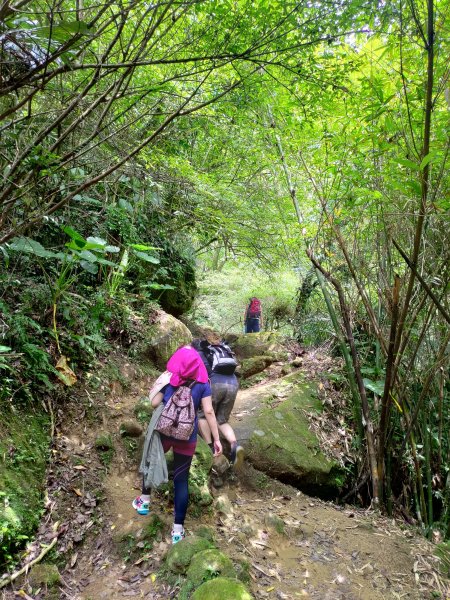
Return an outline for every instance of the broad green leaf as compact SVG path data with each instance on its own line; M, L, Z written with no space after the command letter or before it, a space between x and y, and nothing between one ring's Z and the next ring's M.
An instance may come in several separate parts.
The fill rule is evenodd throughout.
M154 264L159 264L160 260L157 258L146 253L139 251L135 250L134 253L136 256L145 261Z
M6 353L11 351L11 348L7 346L0 345L0 353Z
M436 158L436 153L432 152L430 152L423 158L420 164L420 170L423 170L427 164L428 165L431 162Z
M91 263L93 263L97 262L98 257L93 253L90 251L85 249L78 253L78 256L82 259Z
M120 198L118 203L120 207L127 211L127 212L132 213L133 211L133 207L130 202L122 198Z
M80 265L83 269L92 274L97 274L98 272L98 265L94 263L83 260L81 262L80 260Z
M96 257L96 262L100 264L115 267L117 267L117 264L111 261L101 257Z
M382 380L373 381L373 380L364 377L363 381L364 387L380 396L382 396L384 391L384 381Z
M69 226L63 226L63 231L74 241L76 245L80 248L84 247L86 244L86 239L80 234L75 230Z
M56 258L56 253L47 250L38 242L30 238L26 237L19 237L13 239L9 244L9 249L19 252L22 252L35 255L44 258Z
M397 162L402 165L415 170L419 170L419 165L416 163L408 159L402 158L397 158Z
M147 288L159 290L164 290L175 289L175 287L167 284L149 283L151 284L146 284L141 287L143 288Z
M92 248L96 246L100 248L104 248L107 244L107 241L103 239L98 237L93 237L91 236L87 238L87 242L88 242L90 248Z

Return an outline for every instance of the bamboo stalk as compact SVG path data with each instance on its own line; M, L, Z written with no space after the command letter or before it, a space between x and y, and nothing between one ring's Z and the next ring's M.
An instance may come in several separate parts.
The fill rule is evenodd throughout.
M358 388L361 404L363 419L363 423L365 430L369 463L372 481L373 503L377 508L379 505L379 485L373 425L371 420L370 409L364 384L349 316L349 312L340 283L328 273L314 257L311 251L308 250L307 253L311 261L318 270L330 281L337 291L348 344L350 348L354 373Z
M380 489L379 490L380 499L383 499L384 471L384 464L385 444L387 436L387 430L389 426L390 412L392 401L392 389L394 381L393 377L395 361L395 345L399 308L400 278L397 274L395 277L392 295L392 313L389 342L386 363L386 372L382 402L379 430L378 450L377 463Z
M353 411L355 422L357 426L360 439L364 437L363 423L360 404L360 398L354 374L351 357L344 339L342 333L332 302L325 284L324 278L320 270L316 268L315 270L324 298L338 341L342 353L345 361L351 393L353 401Z

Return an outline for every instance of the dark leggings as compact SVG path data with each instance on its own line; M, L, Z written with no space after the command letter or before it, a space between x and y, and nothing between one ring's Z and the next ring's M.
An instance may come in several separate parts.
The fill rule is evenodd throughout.
M187 510L189 497L188 490L188 482L189 472L192 460L193 457L180 454L174 452L173 476L174 488L174 523L177 524L184 525L184 522ZM143 484L142 493L145 494L150 494L150 488L145 488Z

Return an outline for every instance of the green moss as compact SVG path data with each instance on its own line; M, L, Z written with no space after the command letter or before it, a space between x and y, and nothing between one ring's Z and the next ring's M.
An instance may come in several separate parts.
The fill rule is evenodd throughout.
M195 591L191 597L191 600L216 600L220 599L233 600L252 600L252 596L241 582L229 578L219 577L218 578L205 582Z
M254 334L244 334L237 336L237 338L232 341L232 348L240 359L246 359L263 355L267 356L282 353L286 356L286 352L282 345L283 340L283 336L275 332L268 332L267 331Z
M113 449L114 446L112 438L110 434L106 433L101 433L103 434L98 435L95 441L95 446L97 450L105 451L108 450Z
M134 438L126 437L122 439L122 443L126 451L128 458L138 460L138 453L139 441Z
M34 566L31 571L28 578L30 585L34 588L38 588L43 586L47 587L51 587L55 586L61 582L61 577L58 569L56 565L43 563Z
M271 356L264 356L251 357L243 360L240 366L239 370L241 374L242 378L246 379L254 375L263 371L267 367L275 361Z
M164 522L162 521L158 515L155 514L151 516L149 521L144 528L144 532L143 536L145 540L151 541L159 537L165 526Z
M153 513L143 529L142 534L138 537L133 533L121 534L115 538L115 542L119 547L121 556L122 556L125 562L133 560L134 561L139 555L147 553L152 550L155 540L162 540L162 530L164 529L165 525L158 515L154 514Z
M147 397L141 398L134 408L134 413L137 420L142 424L147 425L151 418L153 412L153 408Z
M250 563L244 559L237 562L235 562L234 566L238 579L244 583L249 584L251 580L250 569Z
M12 561L12 556L33 533L39 522L41 514L43 492L50 440L50 421L47 414L35 407L22 410L12 410L9 404L1 404L2 421L0 428L0 571Z
M192 463L189 476L189 491L191 498L191 509L195 506L203 507L208 506L212 503L213 499L209 489L209 473L211 469L213 461L213 456L209 446L205 443L203 439L199 437L194 457Z
M188 537L176 544L172 546L166 556L166 564L169 570L176 573L185 573L190 563L193 556L202 551L213 547L212 543L204 538L197 537Z
M236 572L230 559L223 553L216 549L210 549L197 553L191 560L187 573L187 577L195 586L199 586L203 582L221 576L233 578L236 577Z
M268 513L265 518L265 524L269 527L271 527L280 534L284 534L285 532L285 524L282 518L281 518L277 515L273 513Z
M248 454L257 468L282 480L300 485L303 490L325 495L335 493L342 482L342 469L334 462L330 460L321 452L317 438L311 430L305 412L321 411L322 407L317 397L317 390L314 384L302 381L302 374L295 373L279 381L275 396L273 392L261 400L262 405L267 405L256 418L255 429L248 446Z
M215 540L215 534L214 529L205 525L201 525L201 526L197 528L195 532L196 536L204 538L213 544Z
M95 443L95 447L99 454L99 458L103 465L107 468L109 467L112 461L115 452L112 438L110 434L103 432L96 437Z

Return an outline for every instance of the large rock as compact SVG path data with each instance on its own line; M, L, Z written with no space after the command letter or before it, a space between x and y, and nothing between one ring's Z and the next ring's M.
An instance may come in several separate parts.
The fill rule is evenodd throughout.
M239 392L235 412L239 414L240 408L245 409L245 415L240 421L230 420L240 442L244 445L246 459L257 469L279 480L293 485L305 492L325 498L332 498L337 495L344 481L344 470L335 462L327 458L321 451L317 437L310 429L306 412L321 411L321 403L318 398L315 383L306 381L302 373L297 372L265 385Z
M213 544L205 538L193 536L195 537L188 537L174 545L170 548L166 556L166 565L169 570L176 573L186 573L193 556L207 549L213 548Z
M275 360L288 360L288 354L282 344L282 336L274 332L259 332L261 333L234 335L225 336L240 361L251 358L262 356L271 357Z
M272 356L258 356L253 358L244 359L239 366L238 372L243 379L249 378L251 376L261 372L275 361L275 358Z
M180 347L189 343L192 339L192 335L186 326L180 321L174 317L162 311L158 311L157 321L150 326L148 332L149 337L147 347L144 353L162 370L164 370L167 362L171 355Z
M191 600L252 600L253 596L248 591L242 583L233 579L225 577L219 577L203 583L191 596Z
M210 549L199 552L192 557L187 573L188 580L196 587L209 578L213 572L216 577L220 575L224 577L236 578L237 575L230 558L217 549Z

